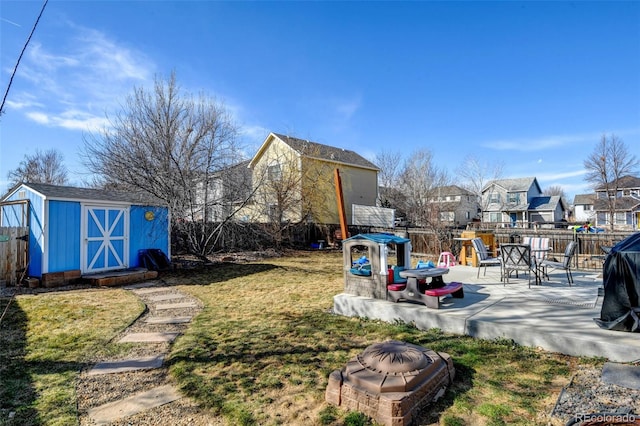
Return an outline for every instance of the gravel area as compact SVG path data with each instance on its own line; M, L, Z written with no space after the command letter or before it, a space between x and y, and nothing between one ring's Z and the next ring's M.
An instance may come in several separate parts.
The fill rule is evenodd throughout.
M552 414L553 418L563 420L562 425L575 418L595 413L610 413L629 410L638 415L636 418L640 419L640 391L612 384L605 383L601 380L602 368L583 368L576 372L569 385L562 390Z

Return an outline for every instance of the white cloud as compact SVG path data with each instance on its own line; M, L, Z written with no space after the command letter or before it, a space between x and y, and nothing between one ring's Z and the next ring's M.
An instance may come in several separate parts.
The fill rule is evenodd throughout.
M41 107L44 105L35 101L34 97L26 93L22 93L20 97L16 100L7 99L6 104L7 107L17 110L31 108L36 108Z
M561 147L565 148L569 145L581 146L585 143L591 143L600 139L601 134L585 134L545 136L537 138L521 138L491 141L480 144L484 147L504 151L517 151L526 152L541 151Z
M340 117L344 120L350 120L356 112L360 109L362 102L361 96L357 95L352 98L336 100L335 110Z
M39 124L44 124L46 125L50 123L49 117L45 114L40 112L28 112L26 115L29 119Z
M538 180L549 181L576 177L583 176L587 171L583 169L578 169L580 170L575 170L566 172L556 173L549 173L537 174Z
M20 71L21 85L13 97L19 99L8 105L13 108L22 110L27 118L39 124L73 130L96 130L106 125L105 114L118 107L118 102L122 101L135 85L152 81L155 68L152 62L144 53L119 44L111 39L105 34L98 31L71 25L68 30L68 39L58 41L54 44L34 43L28 51Z

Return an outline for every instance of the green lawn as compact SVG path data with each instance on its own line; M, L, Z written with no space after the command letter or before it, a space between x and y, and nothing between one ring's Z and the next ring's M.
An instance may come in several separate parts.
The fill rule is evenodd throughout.
M342 291L341 254L334 252L304 252L252 263L215 265L201 270L186 270L163 275L163 279L200 299L205 305L187 332L177 340L167 361L171 373L185 393L232 425L369 424L359 413L346 413L325 403L324 394L329 372L343 367L347 361L371 344L388 339L403 340L453 355L457 378L444 397L424 413L421 424L464 425L549 424L549 416L561 388L580 364L595 364L602 361L568 357L515 346L510 341L487 341L445 334L437 330L420 331L406 325L337 316L330 313L334 295ZM75 382L80 370L90 363L128 348L109 342L142 312L143 307L134 295L121 289L108 288L17 297L10 305L0 327L0 425L67 425L76 423ZM4 311L9 300L1 299L0 312Z

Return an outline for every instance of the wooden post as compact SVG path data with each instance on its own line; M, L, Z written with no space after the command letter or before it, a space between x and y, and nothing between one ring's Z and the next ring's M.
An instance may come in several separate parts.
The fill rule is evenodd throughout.
M336 192L338 211L339 218L342 237L343 240L349 237L348 230L347 226L343 195L341 180L338 167L334 172L334 177Z

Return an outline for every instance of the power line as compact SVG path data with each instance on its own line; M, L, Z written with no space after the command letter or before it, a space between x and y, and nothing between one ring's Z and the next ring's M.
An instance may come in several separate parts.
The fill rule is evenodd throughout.
M14 77L22 57L34 33L40 19L43 13L48 2L48 0L45 0L42 7L40 12L35 22L27 40L19 56L11 76L0 107L0 118L4 113L4 106Z

